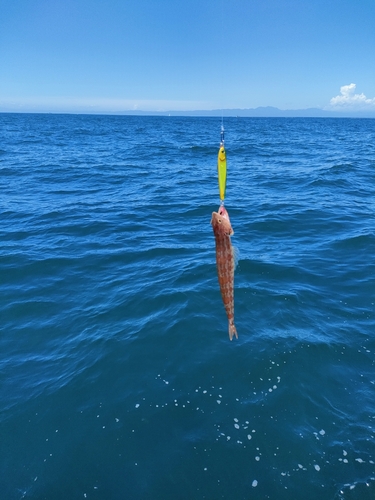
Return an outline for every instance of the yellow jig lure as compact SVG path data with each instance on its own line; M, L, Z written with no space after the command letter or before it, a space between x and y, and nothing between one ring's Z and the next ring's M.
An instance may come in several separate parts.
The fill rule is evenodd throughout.
M224 146L224 128L222 125L221 130L221 139L219 151L218 156L218 177L219 189L220 199L223 203L225 198L226 184L227 169L226 166L226 154Z

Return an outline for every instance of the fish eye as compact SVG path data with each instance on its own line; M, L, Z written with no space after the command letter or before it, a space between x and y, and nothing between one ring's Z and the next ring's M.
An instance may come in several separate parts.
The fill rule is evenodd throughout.
M222 219L218 219L218 223L220 223L221 225Z

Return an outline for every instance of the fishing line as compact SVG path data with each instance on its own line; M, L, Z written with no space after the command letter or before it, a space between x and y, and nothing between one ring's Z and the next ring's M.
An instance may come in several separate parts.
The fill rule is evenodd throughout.
M221 114L221 122L220 143L218 157L218 179L219 187L220 203L222 207L224 204L226 185L226 169L227 171L226 162L226 157L224 141L225 141L225 134L223 118L223 103L222 101ZM221 16L222 26L224 23L224 7L223 0L221 0Z

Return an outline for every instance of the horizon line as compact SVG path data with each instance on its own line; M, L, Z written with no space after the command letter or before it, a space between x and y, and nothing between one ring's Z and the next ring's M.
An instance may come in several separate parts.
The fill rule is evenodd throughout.
M256 108L235 108L182 110L144 110L140 109L114 110L75 109L61 110L56 109L44 110L40 110L0 109L0 114L47 114L92 115L123 116L168 116L215 117L219 116L239 118L255 118L259 117L270 118L294 117L307 118L375 118L375 110L341 110L331 110L315 107L295 109L282 109L272 106L260 106Z

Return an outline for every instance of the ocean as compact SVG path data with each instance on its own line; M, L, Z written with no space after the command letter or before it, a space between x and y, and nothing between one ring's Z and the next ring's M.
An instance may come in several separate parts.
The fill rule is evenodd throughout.
M239 337L231 342L217 277L211 215L219 206L217 164L221 119L199 117L0 114L0 490L2 499L193 500L197 499L348 500L375 499L375 119L224 118L228 173L225 205L230 216L238 258L235 274L235 322Z

